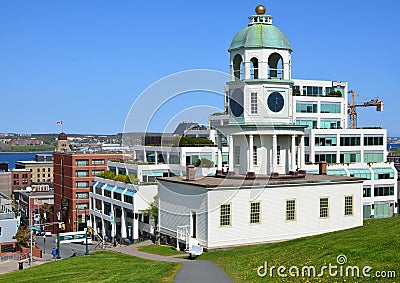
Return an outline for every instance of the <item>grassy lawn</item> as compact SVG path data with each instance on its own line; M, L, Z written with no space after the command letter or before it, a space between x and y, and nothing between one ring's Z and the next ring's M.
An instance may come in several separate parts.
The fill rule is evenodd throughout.
M347 230L278 243L216 251L203 254L200 259L209 260L217 264L236 282L400 282L400 217L365 221L364 226ZM276 269L274 270L273 277L269 276L270 266L284 266L288 269L294 265L300 269L300 275L303 266L316 266L316 275L320 273L321 267L330 264L340 266L337 262L338 255L345 255L348 261L343 266L344 277L329 277L329 270L325 270L324 276L320 278L296 277L291 277L286 269L287 278L278 277ZM360 270L360 278L345 277L345 272L347 266L358 266ZM396 271L396 278L389 279L373 278L376 271ZM264 277L258 276L257 270L260 265L264 265L264 261L268 261L268 274ZM371 277L362 277L362 268L369 265L372 269L369 273Z
M185 254L185 252L181 251L177 251L174 247L168 246L162 246L154 244L146 246L143 246L138 248L139 251L145 252L153 254L156 254L164 256L169 256L181 254Z
M176 263L156 262L113 252L97 251L87 257L81 256L43 264L32 268L1 275L0 276L0 282L75 282L144 282L172 282L175 275L181 265Z

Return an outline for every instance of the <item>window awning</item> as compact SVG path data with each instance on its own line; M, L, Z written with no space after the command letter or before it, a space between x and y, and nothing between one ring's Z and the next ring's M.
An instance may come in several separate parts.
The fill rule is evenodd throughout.
M102 183L97 183L96 188L100 188L100 189L106 184Z
M93 186L98 182L94 181L93 181L91 185L92 186Z
M150 172L143 172L144 177L145 176L158 177L163 177L163 172L152 172L148 171Z
M122 194L123 193L125 189L118 187L116 187L116 190L115 188L114 192Z
M105 187L105 190L112 191L114 188L114 186L108 185Z
M133 197L134 196L136 192L128 190L124 192L124 196L125 195Z

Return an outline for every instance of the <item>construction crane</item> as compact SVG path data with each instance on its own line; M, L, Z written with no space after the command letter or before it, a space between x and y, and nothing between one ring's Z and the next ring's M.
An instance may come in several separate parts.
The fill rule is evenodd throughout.
M384 107L384 102L380 100L380 98L379 97L369 100L357 94L352 90L348 93L351 93L351 102L348 106L348 113L350 116L350 125L351 129L353 129L357 128L357 113L356 108L359 107L367 107L374 106L376 107L376 111L382 112ZM361 98L365 101L363 104L357 104L356 101L355 97L356 95Z

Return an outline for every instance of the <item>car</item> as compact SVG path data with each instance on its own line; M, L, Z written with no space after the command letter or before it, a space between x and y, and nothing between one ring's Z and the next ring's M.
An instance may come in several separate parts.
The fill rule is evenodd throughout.
M44 231L44 235L50 237L52 236L52 232L50 231Z
M87 244L92 244L93 243L91 238L88 237L87 240ZM81 242L82 245L86 245L86 241L84 238Z

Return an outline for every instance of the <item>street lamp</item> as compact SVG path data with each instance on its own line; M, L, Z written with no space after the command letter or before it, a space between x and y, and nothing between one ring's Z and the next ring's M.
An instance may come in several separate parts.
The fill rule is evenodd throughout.
M46 253L45 250L46 237L45 233L43 236L44 244L43 246L44 250L44 255Z

